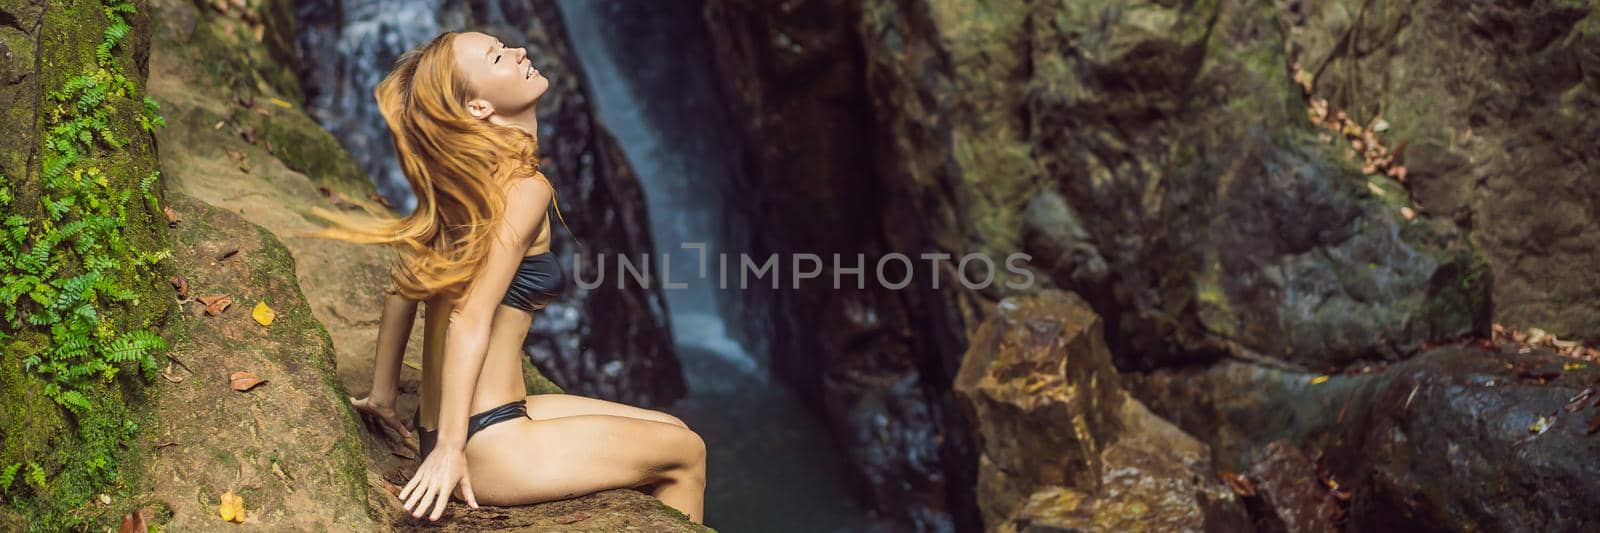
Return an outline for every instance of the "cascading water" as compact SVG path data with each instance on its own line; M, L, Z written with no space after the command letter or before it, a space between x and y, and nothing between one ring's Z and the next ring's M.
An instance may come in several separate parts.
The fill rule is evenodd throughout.
M738 290L735 251L729 253L729 287L720 287L718 230L724 203L738 199L722 197L736 167L736 139L710 81L710 65L693 60L711 56L695 2L612 2L561 0L559 4L571 40L583 66L602 121L617 138L645 189L651 228L658 253L667 255L665 279L686 287L666 290L677 348L690 390L688 397L669 410L683 418L707 440L709 453L706 523L723 531L854 531L867 529L864 511L849 499L841 472L843 467L823 423L785 388L772 386L765 361L753 356L727 335L727 322L717 307L714 290ZM704 244L705 269L700 262L702 252L695 245Z

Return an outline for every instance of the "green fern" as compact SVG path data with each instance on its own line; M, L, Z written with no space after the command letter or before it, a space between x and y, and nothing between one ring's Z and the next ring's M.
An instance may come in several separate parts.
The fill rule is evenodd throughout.
M134 191L116 184L138 179L140 199L151 212L160 212L157 171L141 177L108 175L93 163L102 154L123 149L134 141L112 128L119 111L132 102L136 123L146 135L166 125L158 104L123 73L116 59L119 47L134 30L125 17L136 12L130 0L101 0L108 25L94 51L94 65L46 92L41 104L43 136L39 141L41 211L36 216L11 213L0 222L0 308L4 309L0 340L26 328L47 334L47 343L22 358L24 370L42 379L44 394L79 420L75 426L87 452L68 466L50 462L50 468L86 474L91 485L109 483L116 473L112 452L125 446L138 428L128 420L107 422L89 415L108 409L102 385L130 367L152 380L166 342L156 333L141 330L123 331L110 317L118 315L117 305L138 299L137 287L124 280L147 277L144 267L172 257L171 249L140 250L124 236ZM0 492L16 502L19 475L37 492L46 488L46 467L35 459L0 467ZM0 207L10 207L16 197L10 179L0 174Z

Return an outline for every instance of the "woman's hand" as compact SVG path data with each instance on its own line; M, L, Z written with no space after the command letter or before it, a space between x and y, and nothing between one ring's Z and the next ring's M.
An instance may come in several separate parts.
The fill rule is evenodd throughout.
M447 445L439 445L433 449L420 466L417 472L397 496L405 501L404 507L416 518L420 518L433 504L433 510L429 520L433 521L438 519L447 505L458 481L465 499L471 508L478 508L470 482L466 457L463 450Z
M392 403L381 403L372 400L371 395L360 399L350 398L351 403L359 413L366 417L376 417L381 423L405 438L410 438L412 435L410 429L400 420Z

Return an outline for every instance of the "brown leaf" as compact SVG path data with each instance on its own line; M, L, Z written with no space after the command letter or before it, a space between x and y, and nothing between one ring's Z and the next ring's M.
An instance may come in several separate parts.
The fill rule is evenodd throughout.
M232 248L227 251L217 256L215 260L219 262L227 259L239 253L239 248Z
M196 298L205 306L205 313L209 316L215 316L223 312L232 302L231 296L225 295L207 295Z
M1257 493L1252 482L1244 475L1228 470L1221 470L1217 474L1233 492L1242 497L1248 497L1253 496Z
M1586 435L1593 434L1597 431L1600 431L1600 414L1596 414L1588 420L1588 425Z
M180 274L176 274L171 278L170 282L176 291L180 300L187 300L189 297L189 286L185 277Z
M244 159L244 155L240 151L230 148L225 150L228 157L237 163L242 163Z
M169 206L163 206L163 212L167 219L170 227L176 227L180 220L179 214Z
M253 145L257 143L257 133L255 127L252 126L241 129L240 133L242 138L247 142Z
M388 492L397 497L402 489L401 486L391 482L387 479L380 478L383 488Z
M249 371L238 371L230 375L230 387L237 391L245 392L266 381L259 378Z
M118 533L146 533L148 529L145 516L147 510L142 508L129 513L124 517L118 530Z

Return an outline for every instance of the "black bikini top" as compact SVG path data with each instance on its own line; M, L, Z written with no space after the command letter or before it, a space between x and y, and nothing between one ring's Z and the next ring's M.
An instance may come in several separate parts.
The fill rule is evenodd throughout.
M564 274L554 253L547 251L542 253L524 257L521 262L502 301L503 304L530 311L542 308L558 296L566 282Z

